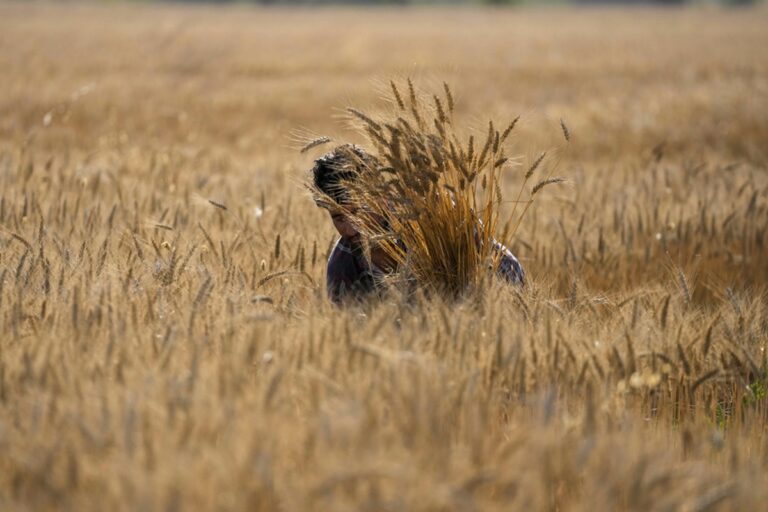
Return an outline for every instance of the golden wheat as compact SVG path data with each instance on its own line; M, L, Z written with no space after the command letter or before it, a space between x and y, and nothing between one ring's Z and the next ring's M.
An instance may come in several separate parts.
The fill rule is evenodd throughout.
M10 3L0 7L0 327L0 507L4 510L605 510L761 510L768 498L766 242L768 229L767 122L764 10L493 10L301 10L118 5L108 7ZM458 303L425 293L337 310L324 298L324 260L336 239L332 225L300 187L314 152L298 153L295 129L331 134L334 140L362 143L368 138L338 123L350 103L377 123L388 144L390 109L405 122L391 125L405 132L465 130L453 145L458 161L497 165L494 154L506 145L500 219L529 207L510 244L529 272L525 291L489 282L486 295ZM554 178L554 169L569 181L528 202L529 184ZM398 93L380 113L378 94L394 95L388 76L414 75L413 87L394 79ZM485 113L498 120L520 117L513 130L486 124ZM544 149L548 152L524 187L524 176ZM416 84L441 93L420 100Z

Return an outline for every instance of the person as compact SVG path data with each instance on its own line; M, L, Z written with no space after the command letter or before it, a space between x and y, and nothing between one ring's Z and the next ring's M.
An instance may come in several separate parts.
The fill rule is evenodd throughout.
M383 251L374 249L370 250L370 261L365 255L361 235L349 218L349 214L354 215L358 207L352 203L344 183L355 179L360 173L360 165L376 166L376 159L356 145L347 144L338 147L315 161L311 173L312 186L325 197L316 200L318 205L327 210L331 220L340 236L329 256L326 272L327 293L330 300L336 304L340 304L349 299L358 299L377 292L381 289L378 284L385 275L393 270L391 263ZM525 285L525 273L517 258L501 243L494 241L494 249L501 253L497 274L509 283L521 286Z

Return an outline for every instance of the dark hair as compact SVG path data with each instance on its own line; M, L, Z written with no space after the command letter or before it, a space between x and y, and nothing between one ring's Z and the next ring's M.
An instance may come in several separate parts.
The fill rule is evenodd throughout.
M346 144L336 148L329 153L316 160L311 172L313 184L317 192L328 197L338 204L346 204L349 200L349 195L344 183L356 180L364 166L375 166L375 159L359 147L351 144ZM323 198L316 198L317 204L322 205Z

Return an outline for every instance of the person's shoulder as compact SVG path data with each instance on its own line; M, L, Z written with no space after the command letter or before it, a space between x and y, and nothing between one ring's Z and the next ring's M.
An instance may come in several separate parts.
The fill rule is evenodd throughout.
M331 272L339 269L343 267L347 267L354 258L354 255L351 247L347 241L342 237L340 237L335 244L329 256L327 266L328 271Z
M510 282L521 285L525 283L525 272L517 257L507 248L503 246L501 261L500 260L499 272Z
M345 255L352 255L353 251L348 241L343 237L339 237L330 253L329 258L329 262L335 258Z

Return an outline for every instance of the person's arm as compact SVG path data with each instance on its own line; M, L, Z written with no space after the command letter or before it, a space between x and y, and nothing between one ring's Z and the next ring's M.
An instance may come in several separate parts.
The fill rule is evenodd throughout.
M351 296L359 296L374 290L373 279L367 265L354 252L351 248L340 239L336 244L328 259L326 284L328 297L333 303L340 305L347 298Z
M525 273L521 264L511 251L502 244L494 240L493 243L493 249L501 254L501 257L497 273L500 277L504 278L507 282L518 285L523 286L525 285Z
M351 255L347 254L340 245L342 240L339 239L333 249L328 260L326 274L326 286L328 298L335 304L340 304L344 296L351 286L351 282L346 271L349 265L349 258Z
M500 255L500 262L497 271L497 275L505 280L509 283L521 286L525 286L525 273L521 264L511 251L505 246L496 240L492 238L492 250ZM475 234L476 240L479 244L479 236L476 230ZM482 220L478 218L478 225L483 226Z

